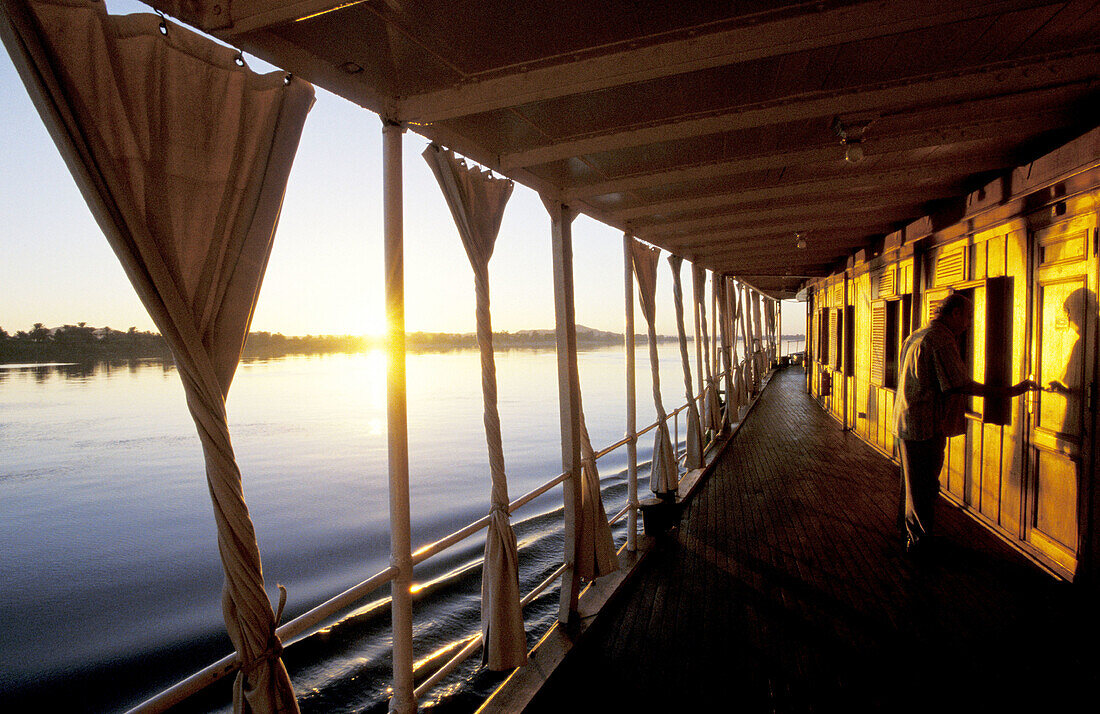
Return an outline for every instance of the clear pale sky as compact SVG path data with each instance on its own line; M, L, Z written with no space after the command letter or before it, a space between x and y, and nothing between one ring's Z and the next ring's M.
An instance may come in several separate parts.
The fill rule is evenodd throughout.
M381 122L377 116L318 88L317 101L308 117L286 193L282 215L252 329L293 334L375 334L384 331L382 248ZM52 327L79 322L122 329L155 329L85 204L29 98L6 52L0 52L0 217L0 325L11 334L40 322ZM420 155L427 141L406 132L404 156L406 325L410 331L474 332L473 276L451 217L432 173ZM493 329L510 331L554 326L549 217L536 193L517 184L507 208L490 267ZM577 323L621 333L624 306L622 233L581 215L573 223ZM665 262L658 278L658 332L675 335L670 272ZM804 304L784 303L784 333L804 332ZM108 6L113 13L149 11L146 5L130 0L109 0ZM686 293L690 295L690 268L681 269ZM251 59L252 68L267 72L270 67ZM645 329L640 312L635 310L639 333ZM690 304L685 311L691 332Z

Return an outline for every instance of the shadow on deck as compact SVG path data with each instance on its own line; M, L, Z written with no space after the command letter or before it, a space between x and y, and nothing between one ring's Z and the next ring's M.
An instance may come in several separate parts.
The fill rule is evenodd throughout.
M663 540L615 596L524 711L555 712L635 707L635 711L774 711L993 710L1056 710L1095 700L1100 675L1095 610L1086 591L1053 579L941 498L936 523L943 537L929 557L914 562L903 551L897 531L898 467L831 420L804 391L804 373L798 368L776 373L753 412L688 505L678 530Z

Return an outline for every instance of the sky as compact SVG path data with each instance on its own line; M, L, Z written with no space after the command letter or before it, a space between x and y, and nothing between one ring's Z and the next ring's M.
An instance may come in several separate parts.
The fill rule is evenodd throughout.
M251 329L288 335L383 333L382 126L378 116L319 88L317 100L308 117L287 188L280 223ZM0 148L4 166L0 174L0 326L11 334L40 322L50 327L83 322L98 327L155 329L84 202L6 53L0 53ZM473 275L452 218L435 179L421 155L427 140L407 131L403 141L405 250L406 330L467 333L475 330ZM553 328L554 315L549 216L535 192L517 184L506 210L490 266L490 291L494 331ZM581 215L573 223L576 323L603 330L622 333L624 324L623 233ZM658 277L657 329L660 334L676 334L670 271L664 261ZM804 304L784 302L784 333L804 332ZM112 13L145 12L149 7L133 0L108 0ZM682 268L685 294L691 296L690 268ZM249 66L261 72L272 68L250 57ZM638 331L645 329L639 308L635 308ZM691 333L690 303L685 310Z

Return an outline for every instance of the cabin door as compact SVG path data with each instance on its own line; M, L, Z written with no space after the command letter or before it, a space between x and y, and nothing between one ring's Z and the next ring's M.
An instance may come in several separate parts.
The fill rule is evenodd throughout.
M1075 571L1078 548L1079 502L1082 481L1092 446L1088 404L1094 381L1095 340L1097 325L1095 214L1087 214L1036 231L1032 245L1035 282L1032 287L1032 315L1031 376L1043 387L1053 384L1053 388L1031 393L1026 397L1029 434L1027 445L1028 475L1025 527L1025 539L1070 574Z

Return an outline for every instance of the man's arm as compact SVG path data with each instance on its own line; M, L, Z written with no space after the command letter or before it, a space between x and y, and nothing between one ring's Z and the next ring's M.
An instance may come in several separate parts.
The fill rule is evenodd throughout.
M1019 396L1027 391L1040 389L1039 385L1030 380L1024 380L1010 387L1002 387L987 385L972 380L945 393L950 394L963 394L973 396L999 398Z

